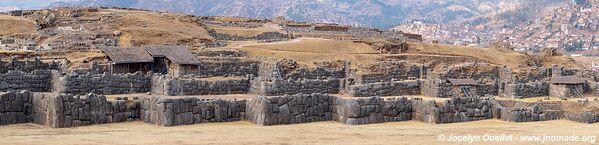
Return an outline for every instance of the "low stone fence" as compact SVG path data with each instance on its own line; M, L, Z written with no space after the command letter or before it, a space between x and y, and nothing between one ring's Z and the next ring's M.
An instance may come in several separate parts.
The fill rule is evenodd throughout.
M147 97L142 99L141 116L144 122L162 126L166 126L185 125L201 123L236 121L242 120L245 118L246 100L234 100L212 99L201 99L193 97Z
M176 95L205 95L228 94L244 94L250 91L250 82L248 78L241 78L218 80L190 79L178 78L171 78L164 76L153 76L152 81L152 92L161 94L178 96Z
M108 73L98 74L88 73L82 74L78 73L58 74L58 72L52 72L56 74L52 76L56 78L53 79L53 90L58 93L81 94L93 93L100 94L116 94L139 93L144 93L150 91L151 83L151 79L150 75L139 72L131 74L112 74Z
M356 85L352 85L348 86L348 94L351 96L358 97L381 96L389 96L412 95L421 95L420 86L420 81L395 81L393 82L385 82L375 83Z
M286 80L282 80L278 79L273 81L260 81L258 80L253 82L252 87L252 92L263 95L271 96L280 95L290 95L303 93L306 94L316 93L329 94L335 94L339 93L340 89L340 79L314 79L292 80L290 79Z
M35 70L31 72L26 72L15 70L10 70L5 73L0 74L0 91L4 92L12 90L30 90L36 92L46 92L51 90L51 75L50 71L46 70Z

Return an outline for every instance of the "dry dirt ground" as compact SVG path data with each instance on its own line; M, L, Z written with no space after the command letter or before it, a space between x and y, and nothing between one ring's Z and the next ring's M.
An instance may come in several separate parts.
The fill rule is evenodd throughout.
M194 44L213 39L208 33L209 32L200 25L195 23L183 16L175 14L155 13L135 11L129 11L110 9L111 12L115 12L115 14L123 17L118 23L113 23L122 33L119 39L119 46L124 47L128 47L139 46L149 44L175 44L179 43L184 44Z
M248 42L234 43L228 47L235 49L248 52L249 56L262 57L289 58L303 64L310 65L315 62L324 61L347 60L351 61L354 64L364 64L375 61L383 56L376 53L378 52L366 44L360 43L355 43L351 41L335 40L315 38L299 38L294 40L269 43L254 43Z
M524 135L559 135L598 136L599 124L582 124L563 120L555 121L520 123L513 123L496 120L485 120L472 122L435 125L412 121L353 126L341 124L333 121L290 125L260 126L244 121L223 123L202 124L172 127L161 127L143 123L139 121L135 122L99 125L71 128L55 129L33 124L25 124L9 125L0 127L0 144L7 144L146 144L469 144L464 142L442 142L437 140L438 135L482 135L487 134L491 135L510 134L515 136ZM541 144L533 142L521 142L474 142L474 144ZM544 144L574 144L566 142L550 142ZM588 142L579 142L575 144L589 144Z
M20 33L24 33L31 32L35 30L35 26L33 22L33 21L25 19L26 18L7 16L9 15L0 15L0 26L2 26L0 29L0 36L10 35Z
M286 41L267 43L259 43L252 41L237 41L229 42L229 46L220 49L234 49L248 52L249 56L263 57L290 58L300 63L309 65L315 62L323 61L348 60L352 62L352 65L361 64L366 64L371 62L380 61L385 55L381 55L378 51L366 44L345 40L337 40L314 38L307 38L304 37ZM478 48L461 46L445 45L437 45L421 43L413 43L409 45L415 49L410 52L401 55L424 55L447 56L456 56L469 57L500 65L504 65L512 67L527 66L527 62L528 56L518 52L501 49L491 48ZM582 67L579 65L568 61L566 56L553 56L543 61L544 67L550 67L555 64L560 65L564 65L568 67Z

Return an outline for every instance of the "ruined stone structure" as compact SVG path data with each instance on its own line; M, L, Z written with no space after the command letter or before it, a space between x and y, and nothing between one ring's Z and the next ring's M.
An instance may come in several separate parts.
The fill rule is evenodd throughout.
M205 28L209 35L194 33L171 33L152 26L163 23L146 22L142 19L120 14L125 12L105 12L96 16L86 13L102 11L94 8L74 9L56 10L13 11L9 14L30 19L38 30L28 34L8 35L0 39L0 49L11 48L44 51L35 53L11 54L0 61L0 125L24 123L34 123L57 128L131 121L139 121L160 126L171 126L234 121L247 121L264 126L327 121L334 121L349 125L356 125L413 120L433 124L454 123L489 119L498 119L511 122L526 122L564 119L584 123L599 123L599 99L588 101L589 96L599 96L599 73L560 66L544 67L539 60L531 59L528 67L521 66L515 67L500 66L491 60L482 60L473 56L445 55L444 50L437 52L419 48L429 46L411 43L423 41L421 35L342 25L297 23L284 20L234 19L223 19L216 17L177 16L161 13L157 16L170 22L181 21L190 22L196 28ZM373 50L356 52L351 60L368 58L368 64L343 60L305 63L290 59L253 57L257 53L243 50L248 44L292 39L297 37L327 38L368 45ZM219 30L219 26L227 27L250 28L254 30L239 33ZM280 49L272 49L287 53L312 53ZM50 62L64 57L75 62ZM140 35L153 35L146 40L134 39ZM275 52L259 51L260 56ZM92 55L80 59L74 55ZM43 55L44 61L32 56ZM132 38L118 43L119 38ZM131 20L140 21L125 26ZM549 97L558 97L563 100L557 101ZM92 64L90 68L77 65ZM131 17L122 21L118 17ZM121 48L116 46L130 46L133 48ZM253 41L247 43L230 41ZM171 44L170 46L148 44ZM232 47L214 48L227 45ZM321 59L306 57L315 60Z
M141 105L141 116L144 122L164 126L188 125L198 123L220 122L237 121L245 118L246 100L204 99L202 99L191 97L147 97L140 101Z
M529 103L512 100L495 99L495 97L520 98L551 96L564 98L580 98L583 94L596 93L599 75L561 67L541 68L524 68L514 71L509 68L486 63L466 63L435 70L425 65L392 60L351 67L351 63L346 61L320 62L308 67L289 59L249 58L244 54L233 51L206 51L185 59L196 63L184 63L190 66L183 75L170 75L182 71L152 72L142 72L144 68L128 68L127 71L138 70L134 73L117 73L109 69L100 69L69 71L62 69L63 64L17 61L0 65L0 103L0 124L35 123L53 127L70 127L129 121L139 121L162 126L170 126L246 120L261 125L273 125L303 123L321 121L335 121L345 124L354 125L412 120L435 124L452 123L490 119L498 119L514 122L523 122L565 119L586 123L599 122L599 112L591 107L598 102L581 101L541 102ZM169 53L151 52L152 61L168 57ZM127 62L125 57L116 57L118 61ZM129 97L117 97L124 93ZM428 99L424 96L444 99ZM169 61L179 61L172 57Z

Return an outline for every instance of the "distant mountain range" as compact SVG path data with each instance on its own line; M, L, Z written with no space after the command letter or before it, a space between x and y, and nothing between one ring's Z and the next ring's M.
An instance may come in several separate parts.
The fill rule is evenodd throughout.
M39 0L0 0L0 7L15 6L22 9L43 8L43 7L82 6L96 7L100 6L111 7L123 7L138 8L154 10L163 10L190 14L212 16L216 15L223 16L236 16L258 18L273 18L279 16L283 16L291 20L314 22L338 23L361 26L367 26L379 28L390 28L400 23L415 20L419 20L432 23L459 23L473 21L480 17L491 15L509 10L523 2L520 0L52 0L39 2ZM560 1L558 0L533 0L536 2L542 3L546 1Z

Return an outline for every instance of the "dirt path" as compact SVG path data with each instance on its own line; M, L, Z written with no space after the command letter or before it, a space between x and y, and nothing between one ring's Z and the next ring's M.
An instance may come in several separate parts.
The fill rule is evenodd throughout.
M503 134L524 135L589 135L598 136L599 124L582 124L563 120L555 121L520 123L513 123L496 120L487 120L472 122L435 125L412 121L353 126L341 124L333 121L290 125L260 126L244 121L223 123L199 124L195 125L171 127L162 127L146 124L140 121L135 122L99 125L71 128L55 129L32 124L9 125L0 127L0 144L7 144L133 144L445 144L449 142L441 142L436 139L440 134L447 135L480 135L487 134L496 135ZM484 142L485 144L531 144L531 142ZM547 144L565 144L562 142L544 143ZM467 144L463 142L453 142L452 144ZM479 145L483 142L474 142Z

